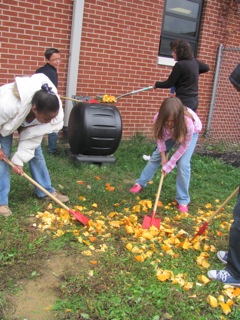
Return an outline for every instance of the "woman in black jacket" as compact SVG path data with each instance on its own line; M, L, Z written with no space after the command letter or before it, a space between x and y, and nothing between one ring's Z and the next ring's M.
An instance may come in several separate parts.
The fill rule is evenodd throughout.
M168 88L175 87L176 96L181 100L183 104L191 109L196 112L198 105L198 84L199 74L204 73L209 71L209 66L206 64L194 58L193 52L191 46L187 41L183 40L175 40L170 43L170 47L172 51L173 58L177 61L173 67L171 73L166 81L156 81L153 87L155 88Z

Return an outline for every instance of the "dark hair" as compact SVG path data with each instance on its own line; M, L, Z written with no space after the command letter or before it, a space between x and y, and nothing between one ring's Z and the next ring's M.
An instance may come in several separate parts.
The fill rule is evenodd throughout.
M54 53L60 53L60 51L58 49L54 48L50 48L46 49L46 50L44 54L46 59L49 60Z
M176 52L176 57L177 61L189 59L192 59L194 56L192 48L190 44L190 43L185 40L180 39L178 40L177 40L170 42L170 48L171 50Z
M55 94L51 94L42 89L35 92L35 93L32 98L32 105L35 105L36 108L39 113L57 112L59 109L59 102L58 98Z

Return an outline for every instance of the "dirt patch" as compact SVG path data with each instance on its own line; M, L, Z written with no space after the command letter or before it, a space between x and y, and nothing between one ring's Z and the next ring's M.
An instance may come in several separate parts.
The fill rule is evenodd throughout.
M236 151L237 152L230 151L232 152L219 152L205 149L205 148L201 146L197 146L195 150L197 154L204 156L206 156L219 159L225 163L229 164L235 167L240 167L240 152Z
M61 279L66 272L71 273L77 272L76 262L70 257L62 253L61 254L55 255L51 257L43 263L40 271L36 271L36 273L32 279L24 279L18 282L18 286L20 290L15 296L11 296L7 298L10 309L6 318L8 320L49 320L56 319L56 315L50 309L54 302L59 298L58 289Z

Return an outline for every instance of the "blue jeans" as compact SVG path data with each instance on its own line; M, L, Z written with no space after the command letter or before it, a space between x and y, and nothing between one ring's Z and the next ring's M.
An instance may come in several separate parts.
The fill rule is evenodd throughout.
M57 146L58 134L57 132L53 132L53 133L48 134L48 148L47 150L49 153L54 152L58 149Z
M198 137L198 133L194 133L192 139L192 140L187 150L182 156L177 163L177 167L176 190L176 199L179 204L187 204L190 202L189 189L191 174L191 168L190 161L196 145ZM152 179L156 171L161 163L161 156L157 148L156 148L152 154L151 157L142 172L139 179L136 180L136 183L139 183L142 187L146 187L147 183ZM171 139L166 141L166 152L169 152L174 145L175 145L175 141Z
M238 279L240 279L240 193L239 191L237 202L234 208L233 213L233 218L234 220L231 226L229 236L229 245L227 262L226 269L232 276Z
M55 190L51 185L51 181L42 150L40 145L35 151L35 156L28 162L29 166L31 175L34 180L52 194ZM8 205L8 200L10 189L10 167L3 159L0 163L0 205ZM10 157L12 146L13 135L11 135L4 137L0 135L0 141L3 151L9 159ZM41 198L47 195L35 186L34 186L37 197Z

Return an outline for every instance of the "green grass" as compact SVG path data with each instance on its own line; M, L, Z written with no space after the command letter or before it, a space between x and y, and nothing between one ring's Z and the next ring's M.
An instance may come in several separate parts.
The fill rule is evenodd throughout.
M160 238L142 242L138 238L126 233L124 225L119 228L107 228L110 236L105 238L99 235L93 245L96 249L106 244L107 248L105 252L94 250L91 258L81 253L89 248L84 243L80 243L71 231L71 228L79 230L80 236L87 239L83 234L87 229L76 223L61 237L54 238L51 230L42 232L31 226L37 222L36 213L46 210L46 203L35 198L33 187L25 178L12 174L10 200L10 206L14 214L6 219L0 216L0 318L8 320L7 313L8 307L7 296L19 291L18 281L23 278L28 279L37 278L44 261L53 254L64 252L74 261L78 257L78 272L66 272L59 282L58 292L59 296L52 308L54 315L53 319L130 320L156 320L165 319L182 320L189 319L193 320L224 319L240 319L239 302L235 301L230 314L225 316L220 307L213 309L207 304L207 296L211 294L216 297L222 293L223 285L213 281L201 286L196 286L198 275L207 273L207 269L197 266L196 259L203 250L184 250L178 246L173 249L179 258L174 258L161 249L163 242ZM139 135L130 140L122 142L115 153L116 163L101 166L76 162L66 156L62 144L62 156L57 158L46 154L46 159L54 187L69 196L70 200L67 206L84 205L83 214L88 215L92 211L91 218L94 222L104 216L106 226L110 220L108 216L110 212L116 212L116 217L130 216L132 209L142 199L148 199L154 202L161 172L160 168L155 175L152 183L137 196L128 192L146 163L142 158L142 154L151 154L156 145ZM177 213L173 208L167 209L163 207L158 208L157 215L161 216L162 220L169 219L169 223L177 230L183 229L193 236L199 209L206 211L205 205L209 203L213 205L212 210L216 210L216 198L222 203L239 184L240 178L239 170L218 160L193 154L192 167L190 216L179 220L175 220ZM203 240L202 244L214 245L217 250L228 249L228 230L224 230L223 235L217 236L223 221L230 222L236 198L234 198L225 209L223 214L212 221L208 229L208 239ZM188 281L194 281L194 288L188 290L170 281L160 282L155 275L158 268L170 270L175 274L185 273ZM175 187L176 169L165 177L161 197L164 207L175 198ZM139 247L155 245L153 256L141 263L136 261L133 253L126 249L127 242ZM210 252L208 260L212 268L221 268L215 253ZM144 215L151 215L151 208L147 212L139 211L138 222L142 223ZM115 187L113 192L106 191L106 182ZM90 260L97 260L98 265L91 265ZM79 200L80 196L86 197L84 203ZM83 185L76 182L80 180L85 181ZM93 210L92 203L99 205ZM54 208L60 207L52 202ZM25 171L29 174L27 165ZM96 180L97 175L102 180ZM65 312L68 308L72 312ZM114 206L117 202L120 206ZM156 264L151 263L158 260ZM90 269L93 273L89 274Z

